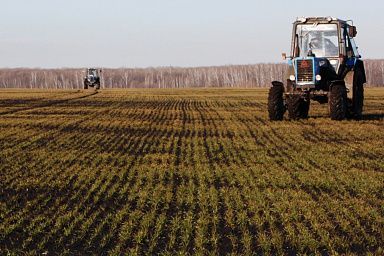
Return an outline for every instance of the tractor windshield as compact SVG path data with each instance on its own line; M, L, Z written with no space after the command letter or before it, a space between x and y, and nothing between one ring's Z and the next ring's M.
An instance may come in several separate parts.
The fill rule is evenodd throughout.
M336 24L301 24L297 25L296 32L296 43L299 51L296 51L296 55L302 57L312 56L317 57L335 57L339 55L338 42L338 32Z
M97 75L97 71L94 69L89 69L88 72L89 75L92 76L96 77Z

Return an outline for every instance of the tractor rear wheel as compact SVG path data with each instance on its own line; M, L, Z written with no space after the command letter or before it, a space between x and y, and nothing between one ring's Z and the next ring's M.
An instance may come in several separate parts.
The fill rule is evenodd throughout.
M295 120L308 118L308 114L310 105L310 103L309 99L305 99L300 96L302 95L298 95L292 94L287 97L287 106L288 110L289 118Z
M332 120L342 120L346 118L347 110L347 93L346 89L345 84L341 82L337 82L337 83L332 84L330 89L329 104L330 116Z
M283 117L286 109L285 108L283 96L284 92L284 87L283 83L274 81L276 82L272 82L273 86L270 88L269 92L268 103L268 107L269 117L271 121L278 121L283 120Z
M98 90L99 90L101 85L100 78L96 78L95 84L93 85L95 85L95 89Z
M351 108L351 110L352 114L355 119L360 120L362 117L363 108L364 96L364 80L362 71L359 69L357 69L354 74L353 85L352 110Z

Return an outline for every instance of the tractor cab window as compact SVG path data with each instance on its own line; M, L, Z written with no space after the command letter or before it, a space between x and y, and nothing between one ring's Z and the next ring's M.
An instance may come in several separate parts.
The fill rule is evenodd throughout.
M95 76L96 78L97 73L96 75L96 70L92 69L88 71L88 74L91 76Z
M302 57L312 56L317 57L335 57L339 55L338 40L338 32L336 24L304 24L300 25L297 25L296 32L296 42L298 50L295 55Z

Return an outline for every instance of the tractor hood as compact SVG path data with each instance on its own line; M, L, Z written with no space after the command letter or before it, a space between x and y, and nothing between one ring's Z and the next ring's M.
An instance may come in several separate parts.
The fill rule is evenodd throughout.
M297 87L310 88L315 88L320 86L323 80L327 77L327 78L331 75L336 75L335 67L331 63L331 62L328 58L306 57L299 57L293 59L289 65L293 66L294 74L291 74L290 79L292 81L294 81Z

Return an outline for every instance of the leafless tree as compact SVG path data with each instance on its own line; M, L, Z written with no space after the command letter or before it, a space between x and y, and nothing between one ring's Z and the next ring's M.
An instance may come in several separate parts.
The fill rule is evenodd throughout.
M105 88L176 88L199 87L222 87L245 88L265 87L269 86L272 80L284 80L287 65L281 64L263 63L265 64L219 66L190 68L170 67L148 68L140 68L128 69L124 68L116 69L104 69L102 75L102 86ZM84 69L0 69L0 88L47 88L68 89L81 89L83 85ZM365 65L368 83L369 86L384 86L384 60L366 60Z

